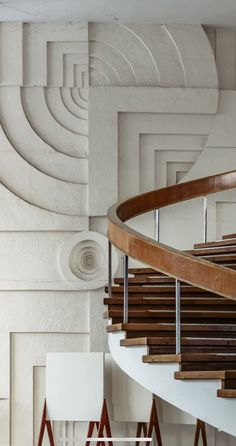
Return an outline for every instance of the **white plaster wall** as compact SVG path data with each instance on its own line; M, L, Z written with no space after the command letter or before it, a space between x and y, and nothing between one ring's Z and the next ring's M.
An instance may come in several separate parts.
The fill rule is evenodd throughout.
M0 109L1 137L0 146L1 156L0 191L2 208L0 218L0 246L3 270L0 287L1 312L0 335L2 367L0 373L1 393L7 400L0 403L1 421L0 446L13 445L20 446L36 444L43 402L45 396L44 381L44 370L46 353L60 351L90 351L90 293L76 275L73 281L68 279L62 269L62 253L69 240L78 233L89 230L88 197L88 25L79 23L43 24L1 23L0 27L1 39ZM76 427L63 425L55 426L56 438ZM83 260L86 264L88 253L86 236L83 247Z
M209 41L201 26L176 26L66 23L18 23L0 23L0 255L1 259L0 282L0 395L9 399L0 403L0 446L30 446L36 444L38 427L45 390L44 374L45 356L47 351L103 351L107 349L105 323L102 318L103 308L103 290L92 285L84 287L79 278L72 281L65 277L61 267L61 254L66 243L79 232L91 230L106 235L106 209L118 199L183 179L192 178L235 167L235 122L236 99L233 91L218 91L217 69L231 64L231 47L220 51L216 65ZM181 248L188 247L202 236L201 221L202 202L198 201L162 212L161 236L163 240ZM213 238L232 228L236 200L232 192L211 199L209 211L209 235ZM175 426L167 423L174 420L172 408L159 404L165 414L162 425L164 444L188 445L192 442L193 430L184 415ZM86 427L67 423L54 425L56 436L77 434L82 439ZM232 445L234 440L210 430L212 445ZM153 235L153 216L139 219L135 225ZM83 262L89 273L91 250L87 248L86 235ZM234 88L229 74L225 74L225 81L219 84L225 89ZM114 432L133 432L134 426L114 426ZM192 226L193 216L198 224Z

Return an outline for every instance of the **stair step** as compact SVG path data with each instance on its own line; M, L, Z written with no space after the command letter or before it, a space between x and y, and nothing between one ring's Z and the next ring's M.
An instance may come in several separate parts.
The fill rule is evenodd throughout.
M236 261L236 254L232 253L233 254L225 254L201 255L201 259L204 259L214 263L221 264L223 264Z
M236 239L227 239L223 240L215 241L203 243L198 243L194 244L194 249L201 249L215 247L236 245Z
M229 310L229 308L233 310L236 308L236 302L226 298L222 298L218 297L213 299L212 297L208 298L203 298L199 297L195 298L187 297L183 297L181 300L181 307L184 308L189 307L190 310L195 308L199 310L199 307L203 307L204 310L209 308L215 310L222 310L226 309ZM167 307L165 309L170 309L171 307L175 307L176 302L174 297L168 297L164 298L160 297L145 296L141 297L131 297L129 300L129 309L137 307L155 307L164 309L163 307ZM109 308L121 306L119 307L123 308L123 297L113 297L111 298L104 298L104 305L108 305Z
M235 362L235 367L236 365L236 354L232 354L210 353L202 353L204 354L198 353L190 353L188 354L183 354L182 353L181 358L183 362Z
M204 311L192 310L181 310L181 320L184 321L187 319L200 321L201 320L209 321L213 319L217 320L218 324L224 324L226 320L236 321L236 311L210 311L202 310ZM139 309L134 309L130 308L129 311L129 320L136 318L141 319L147 318L147 319L151 318L155 320L158 319L162 320L164 322L170 319L175 320L175 310L168 310L146 309L147 310ZM104 312L104 318L123 318L123 313L122 309L109 309Z
M236 339L206 338L199 338L195 337L191 338L183 337L181 340L181 349L182 353L190 353L194 352L203 353L236 353ZM121 340L120 345L125 347L140 346L144 345L148 347L148 355L161 354L171 354L175 353L176 340L175 337L170 337L164 336L162 337L147 337L129 338Z
M171 277L166 276L156 277L157 276L139 275L141 276L129 277L128 282L129 280L129 284L134 284L132 283L139 284L171 284L175 283L175 279ZM123 286L124 280L123 278L115 278L114 281L115 284L122 284Z
M152 332L150 333L158 332L175 333L176 328L175 323L118 323L107 326L107 332L111 333L112 332L123 331L132 332L135 334L138 332ZM194 324L190 323L188 324L181 324L181 333L187 333L192 332L201 333L203 337L205 333L217 333L221 333L225 336L229 337L230 332L236 338L236 324L226 324L222 325L214 324Z
M218 363L223 363L223 365L230 363L236 367L236 354L230 353L232 354L214 353L185 353L178 355L143 355L143 362L152 363L166 362L165 358L169 356L170 357L176 357L176 361L172 362L181 362L182 367L184 363L201 363L202 367L205 362L208 366L211 363L217 364ZM169 359L167 362L171 362Z
M217 396L221 398L236 398L236 389L218 389L217 392Z
M152 268L142 267L144 268L129 268L129 274L137 275L141 275L140 274L144 275L149 274L147 275L153 274L160 275L164 275L164 274Z
M171 363L175 362L180 363L181 361L181 355L172 354L168 355L168 354L166 355L144 355L142 359L144 363Z
M154 293L159 294L163 293L164 294L171 294L175 293L175 286L170 286L161 285L157 286L129 286L129 293L141 294L148 294L152 295ZM182 285L181 288L181 295L186 294L204 294L204 296L213 296L211 295L217 296L217 295L200 288L190 285ZM112 286L112 294L123 294L124 292L124 287L122 286ZM108 287L105 287L105 290L107 294L108 292Z
M236 233L231 233L233 234L229 234L223 235L222 240L231 239L235 239L236 237Z
M223 266L233 270L236 270L236 264L230 263L225 263Z
M194 256L201 256L205 258L209 255L220 255L232 253L236 253L236 245L232 245L234 246L220 247L213 247L209 248L197 249L187 251L188 254L190 254Z
M128 346L147 345L147 346L168 345L175 346L176 342L176 337L140 337L138 338L133 338L129 339L129 338L121 340L120 345L128 347ZM221 346L236 346L236 339L227 338L221 339L223 338L203 338L181 337L181 345L192 346Z
M124 327L123 329L124 324L120 323L116 323L118 324L112 324L107 326L106 328L106 332L109 333L113 333L117 332L124 331Z
M220 370L236 370L236 353L183 353L181 356L181 371L192 371L213 370L211 371Z
M221 380L232 379L236 379L236 370L219 370L217 371L211 370L209 371L178 371L174 373L174 378L177 380L209 380L209 379L213 380L217 379Z

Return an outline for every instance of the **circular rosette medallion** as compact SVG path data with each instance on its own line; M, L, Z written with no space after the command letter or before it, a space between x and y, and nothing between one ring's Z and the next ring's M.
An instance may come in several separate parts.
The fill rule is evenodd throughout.
M91 231L84 231L72 235L67 239L62 248L60 258L60 264L61 270L64 276L68 281L73 283L77 289L96 289L102 287L107 283L108 273L108 238L99 233ZM118 265L118 254L114 247L112 253L112 267L113 275L117 271Z

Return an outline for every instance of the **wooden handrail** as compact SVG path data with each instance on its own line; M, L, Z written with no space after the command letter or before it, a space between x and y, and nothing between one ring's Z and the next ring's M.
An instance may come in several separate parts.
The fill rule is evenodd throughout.
M199 197L231 189L236 187L236 171L232 171L195 180L167 187L142 194L128 199L111 207L108 212L108 237L112 244L131 257L140 261L163 273L204 289L232 299L236 301L236 272L225 267L214 264L206 260L200 259L188 254L170 247L166 245L155 241L130 228L125 222L141 214L173 204Z

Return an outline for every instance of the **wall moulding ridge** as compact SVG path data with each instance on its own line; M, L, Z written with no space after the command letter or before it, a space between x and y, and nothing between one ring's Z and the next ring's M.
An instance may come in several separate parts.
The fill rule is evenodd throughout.
M184 134L190 132L186 129L187 125L178 122L182 115L186 115L186 121L196 114L196 126L202 119L202 126L198 132L202 134L209 134L213 118L217 111L218 99L218 89L194 89L138 87L125 88L121 87L91 87L89 91L89 139L90 149L89 168L90 176L89 199L90 207L89 212L90 216L106 215L107 210L118 198L118 164L119 142L119 126L118 119L119 113L141 113L146 127L155 114L157 127L159 116L161 121L161 115L165 115L165 128L164 133L175 133L169 129L168 121L175 120L175 132ZM107 171L112 171L112 183L111 177L107 175ZM147 133L156 133L155 127ZM146 133L143 129L141 124L140 133ZM163 121L159 133L163 132Z

